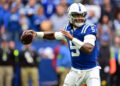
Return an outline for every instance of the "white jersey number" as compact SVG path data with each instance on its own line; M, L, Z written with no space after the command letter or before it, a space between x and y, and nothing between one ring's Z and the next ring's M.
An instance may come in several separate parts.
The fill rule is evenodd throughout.
M73 43L70 41L70 50L74 50L73 49L77 52L71 52L71 55L74 56L79 56L80 54L80 52L77 46L71 44Z

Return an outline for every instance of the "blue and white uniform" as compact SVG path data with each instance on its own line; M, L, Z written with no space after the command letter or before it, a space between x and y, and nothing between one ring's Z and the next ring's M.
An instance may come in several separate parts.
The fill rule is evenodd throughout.
M94 48L91 54L87 54L79 50L75 45L75 44L68 40L68 42L71 54L72 64L72 65L74 68L83 70L92 68L98 65L97 61L96 63L97 55L97 45L95 40L95 43ZM92 35L96 36L97 32L97 29L95 25L84 24L82 27L76 29L72 29L70 25L67 26L66 31L67 31L71 32L69 33L72 34L74 38L76 38L81 41L83 42L84 41L84 37L87 35L93 34Z
M91 43L94 47L93 51L89 54L85 53L78 48L79 47L75 45L72 41L68 40L67 40L68 42L71 55L72 62L72 66L71 70L67 75L63 86L81 86L82 82L86 82L87 86L100 86L100 78L99 71L100 67L99 67L97 62L98 50L96 42L96 39L94 40L95 41L91 40L91 35L95 37L96 38L97 30L96 26L94 25L85 24L83 25L82 26L82 27L75 29L74 28L72 29L70 25L67 26L66 31L69 31L73 36L75 38L85 43L85 39L86 40L89 40L86 43ZM90 41L92 42L89 42Z

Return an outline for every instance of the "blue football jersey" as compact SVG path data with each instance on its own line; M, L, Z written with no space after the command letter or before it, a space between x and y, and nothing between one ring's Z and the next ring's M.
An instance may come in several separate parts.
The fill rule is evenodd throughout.
M72 66L75 68L83 70L92 68L98 65L97 60L96 62L97 58L97 54L98 56L97 52L98 54L97 50L98 52L97 48L97 45L95 40L95 45L93 50L91 54L83 53L85 52L80 51L80 49L78 49L78 47L74 45L71 41L67 40L68 42L69 47L71 55L72 62ZM70 27L72 26L68 25L66 28L66 32L67 31L71 32L69 33L73 35L73 37L78 39L83 42L84 41L84 37L89 34L95 35L95 37L97 33L97 29L95 25L84 24L82 27L75 29L75 30Z

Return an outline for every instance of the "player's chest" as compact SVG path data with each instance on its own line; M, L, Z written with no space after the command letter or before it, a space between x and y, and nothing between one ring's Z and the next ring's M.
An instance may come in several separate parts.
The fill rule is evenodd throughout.
M82 41L84 40L84 38L85 34L80 31L82 30L72 30L70 31L69 31L72 36Z

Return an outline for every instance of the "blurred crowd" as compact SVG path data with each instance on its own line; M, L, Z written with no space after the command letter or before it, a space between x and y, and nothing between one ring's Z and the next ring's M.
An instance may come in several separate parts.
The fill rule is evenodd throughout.
M86 22L87 23L94 24L96 25L98 30L97 41L99 49L98 61L101 67L102 68L100 72L101 74L101 85L104 86L120 86L120 0L0 0L0 86L27 86L32 83L32 86L38 86L39 84L42 86L62 86L65 77L68 72L69 72L71 65L69 50L67 46L66 40L58 41L49 41L37 38L34 40L34 44L23 46L20 42L20 37L23 31L27 30L44 31L44 32L51 31L55 32L65 28L65 27L69 22L68 23L67 9L69 5L75 2L77 3L79 2L85 5L88 11ZM31 78L30 82L29 78Z

